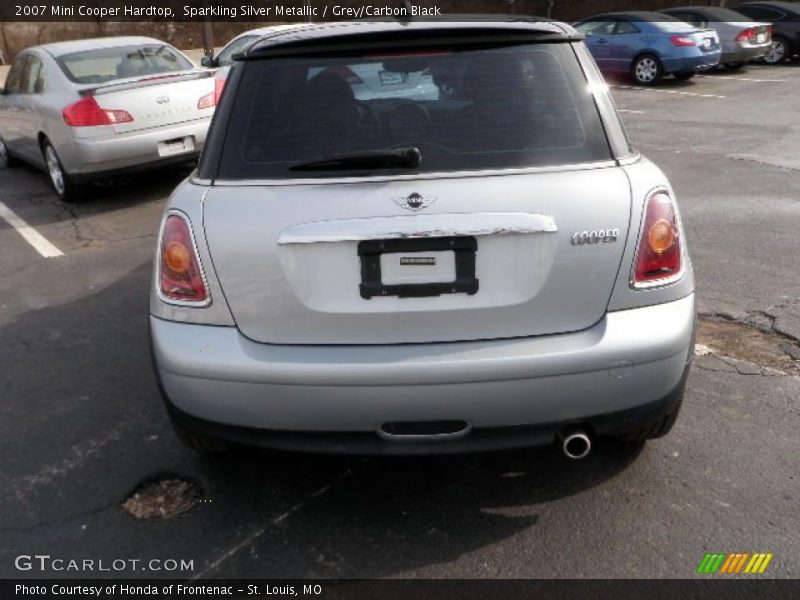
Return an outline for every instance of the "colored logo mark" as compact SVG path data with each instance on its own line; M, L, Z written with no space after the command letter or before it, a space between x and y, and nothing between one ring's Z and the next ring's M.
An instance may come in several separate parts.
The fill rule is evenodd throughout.
M698 574L759 574L764 573L769 563L773 557L773 553L733 553L729 554L723 553L706 553L696 571Z

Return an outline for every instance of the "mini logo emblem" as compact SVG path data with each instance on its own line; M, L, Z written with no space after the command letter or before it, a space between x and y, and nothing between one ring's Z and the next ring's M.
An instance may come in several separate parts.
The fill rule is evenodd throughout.
M428 196L424 196L418 193L414 192L405 197L399 198L393 198L393 201L401 207L413 211L417 211L429 207L436 201L436 197Z
M169 96L161 96L155 99L158 104L166 104L170 102L170 100Z

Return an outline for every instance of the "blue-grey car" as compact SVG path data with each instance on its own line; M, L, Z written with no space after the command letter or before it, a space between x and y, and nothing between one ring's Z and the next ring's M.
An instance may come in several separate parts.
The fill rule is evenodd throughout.
M699 29L687 23L661 13L639 11L610 13L594 16L577 23L574 27L586 35L586 44L601 70L606 73L619 74L629 74L636 83L642 85L657 85L665 75L672 75L678 79L688 80L700 70L710 69L720 63L721 49L718 33L712 29Z
M215 449L230 443L313 451L392 454L476 451L559 442L567 457L585 457L595 437L644 440L665 435L676 420L692 355L695 319L693 274L675 195L664 174L630 146L603 79L577 31L568 25L516 18L500 22L368 22L317 24L260 39L233 63L197 171L177 188L165 206L157 243L150 313L153 358L168 410L179 437L192 448ZM368 95L363 76L382 91Z

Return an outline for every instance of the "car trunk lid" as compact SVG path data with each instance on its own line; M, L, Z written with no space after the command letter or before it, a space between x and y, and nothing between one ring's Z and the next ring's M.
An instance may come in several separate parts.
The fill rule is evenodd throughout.
M92 94L100 107L107 110L123 110L131 115L132 121L117 123L112 126L115 133L121 134L171 125L199 119L208 118L213 114L213 107L201 109L197 107L200 99L214 92L213 74L206 71L191 71L161 75L157 75L119 80L109 84L85 90L84 94Z
M631 204L629 184L621 168L607 167L530 174L414 180L308 183L293 185L216 185L209 188L204 204L204 228L213 262L226 299L241 332L255 341L286 344L379 344L491 339L559 333L585 329L603 317L619 267L627 236Z

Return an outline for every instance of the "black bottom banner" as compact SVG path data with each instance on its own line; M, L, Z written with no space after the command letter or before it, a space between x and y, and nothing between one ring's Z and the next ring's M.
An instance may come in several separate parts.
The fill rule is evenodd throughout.
M7 600L21 598L63 600L91 598L104 600L122 598L132 600L268 598L274 600L293 598L336 600L378 599L383 600L476 600L553 599L564 600L625 599L670 600L704 598L733 600L740 599L780 600L800 598L800 580L759 580L732 578L728 579L660 580L311 580L206 580L195 582L180 580L19 580L0 580L0 599Z

